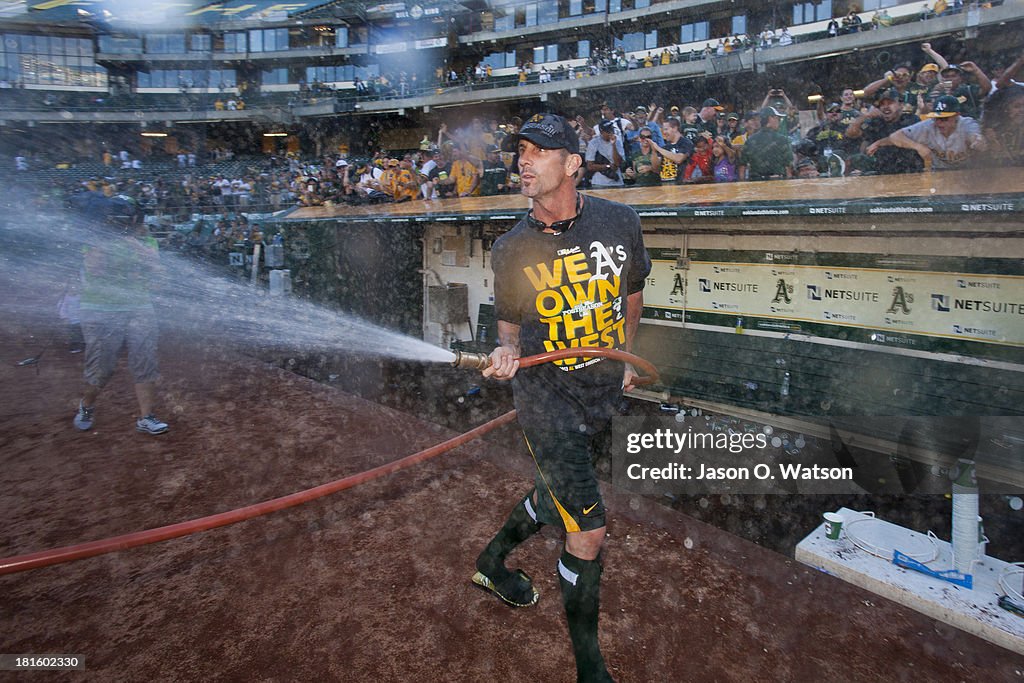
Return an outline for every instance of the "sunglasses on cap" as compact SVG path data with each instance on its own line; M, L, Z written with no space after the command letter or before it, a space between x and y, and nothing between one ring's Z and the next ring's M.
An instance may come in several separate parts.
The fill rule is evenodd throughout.
M567 231L572 228L575 223L580 217L582 208L583 198L581 194L577 193L576 208L576 214L571 218L559 221L556 221L549 225L544 223L534 217L532 209L526 216L526 221L530 227L539 231L550 229L557 235Z

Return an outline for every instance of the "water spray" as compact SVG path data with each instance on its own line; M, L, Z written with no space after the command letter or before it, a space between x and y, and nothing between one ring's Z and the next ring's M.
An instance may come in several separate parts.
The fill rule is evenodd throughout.
M404 469L447 452L515 419L516 411L512 410L478 427L442 443L381 466L303 491L229 511L170 525L95 541L16 556L0 558L0 575L4 575L87 558L180 537L232 524L304 503ZM632 354L620 350L588 347L554 350L520 359L520 367L529 367L554 360L577 357L603 357L630 363L648 375L635 379L636 385L656 381L658 377L657 369L649 362ZM474 369L485 369L490 363L489 355L479 353L468 353L456 351L453 366Z

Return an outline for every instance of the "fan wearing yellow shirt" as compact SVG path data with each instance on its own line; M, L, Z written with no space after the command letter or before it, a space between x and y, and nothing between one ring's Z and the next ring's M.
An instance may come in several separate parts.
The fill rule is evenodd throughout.
M381 178L380 183L382 190L392 197L395 202L407 201L417 197L419 190L418 180L412 169L412 164L410 158L406 157L400 161L396 159L389 159L387 168Z
M450 173L456 185L456 192L459 197L479 196L480 172L478 166L470 160L463 149L457 146L453 150L453 160Z

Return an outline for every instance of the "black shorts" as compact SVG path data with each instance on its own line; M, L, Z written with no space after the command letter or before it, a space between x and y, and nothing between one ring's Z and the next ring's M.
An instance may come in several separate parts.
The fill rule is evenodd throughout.
M561 525L566 532L590 531L605 526L605 509L593 465L592 458L601 436L524 427L524 436L537 468L536 483L538 520L544 523Z

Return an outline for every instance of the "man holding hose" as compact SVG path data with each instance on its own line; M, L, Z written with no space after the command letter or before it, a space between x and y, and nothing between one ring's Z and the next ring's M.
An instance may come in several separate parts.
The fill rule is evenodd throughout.
M575 656L578 682L612 681L598 644L599 587L602 568L600 555L605 533L605 510L591 459L602 435L607 429L623 389L630 390L637 375L630 365L602 358L574 357L520 370L518 358L557 349L588 346L630 350L643 308L642 290L651 267L636 211L625 205L576 192L577 178L582 162L576 133L561 116L539 113L522 126L517 141L522 192L533 200L533 209L492 247L499 346L491 354L491 365L483 375L512 381L519 422L537 467L535 487L515 506L504 525L479 556L473 582L515 607L533 606L540 597L526 572L509 570L505 564L506 555L546 524L558 524L565 532L565 545L557 565L562 595Z

